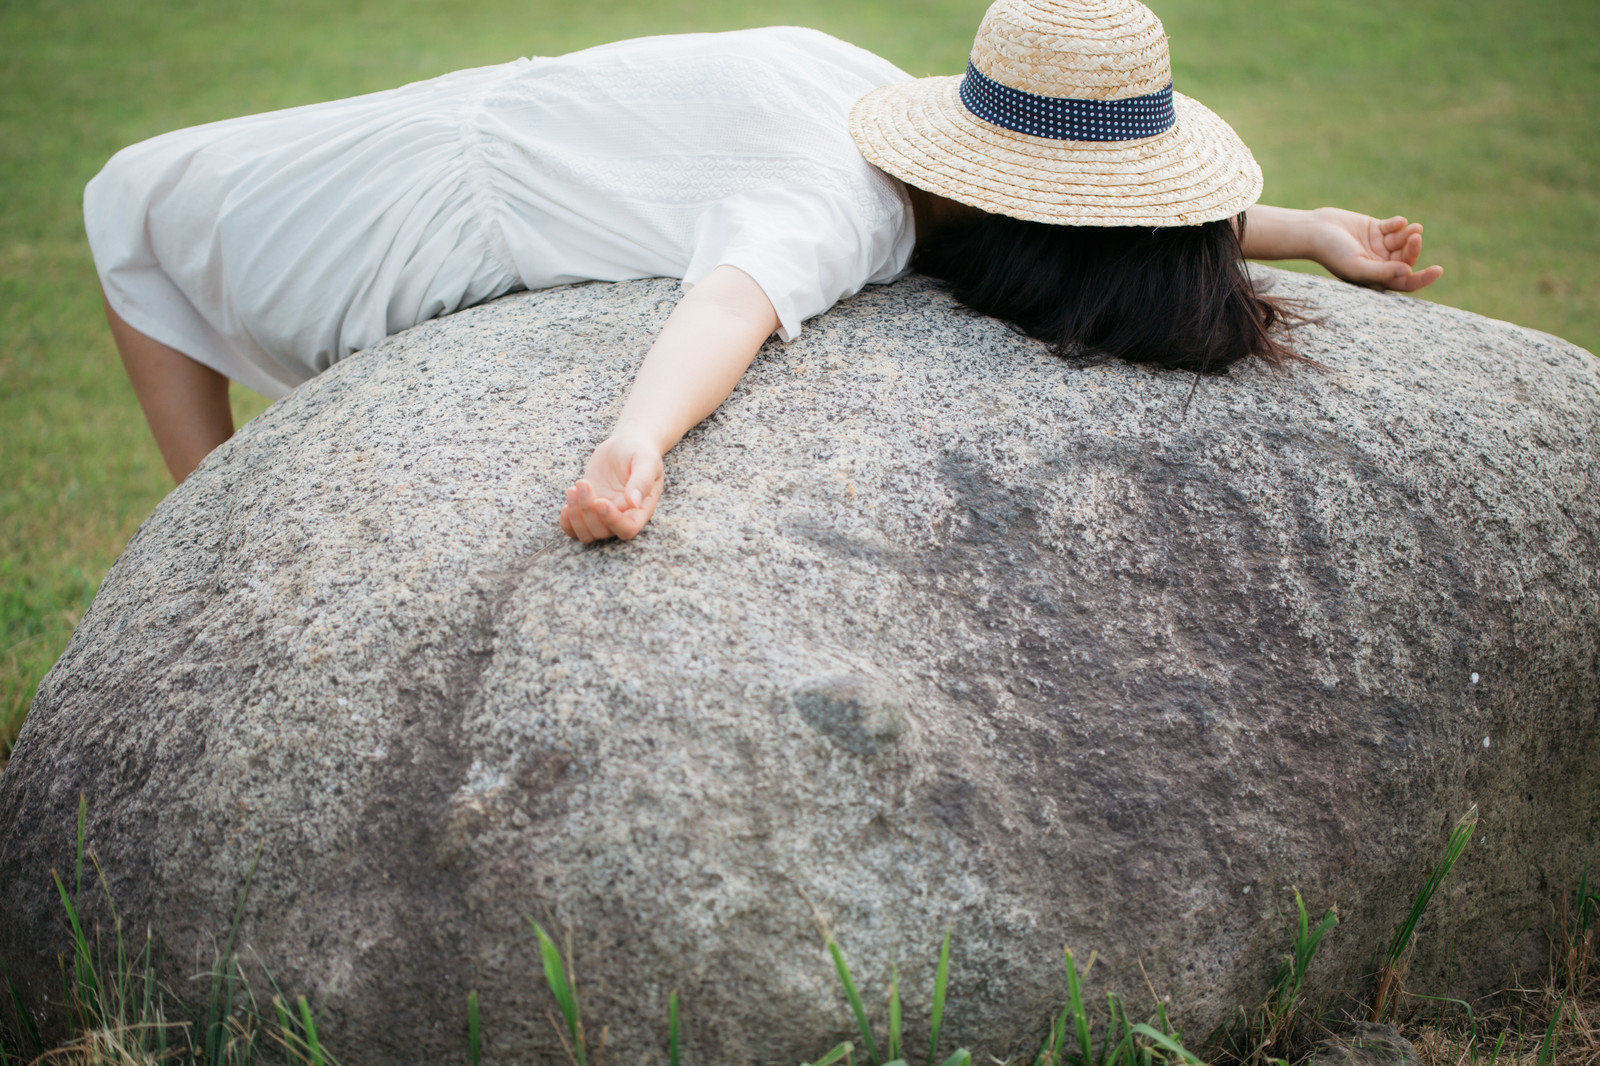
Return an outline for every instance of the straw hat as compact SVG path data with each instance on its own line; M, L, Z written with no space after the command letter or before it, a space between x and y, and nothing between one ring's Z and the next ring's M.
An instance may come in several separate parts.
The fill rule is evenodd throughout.
M1200 103L1173 91L1167 40L1158 17L1137 0L998 0L988 10L977 33L966 76L923 78L878 88L857 101L850 115L850 129L865 158L885 171L927 191L991 212L1037 222L1089 226L1187 226L1231 217L1257 201L1262 188L1261 170L1233 129Z

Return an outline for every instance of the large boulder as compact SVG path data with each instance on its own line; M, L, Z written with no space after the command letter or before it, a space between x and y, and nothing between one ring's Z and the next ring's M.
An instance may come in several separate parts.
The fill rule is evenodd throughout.
M688 1063L787 1063L818 1054L851 1031L818 928L834 930L875 1006L897 961L916 1032L941 934L954 929L947 1039L1002 1056L1030 1047L1066 994L1061 947L1100 953L1092 982L1148 1010L1147 976L1193 1039L1265 990L1289 941L1290 886L1344 916L1312 970L1313 993L1358 995L1457 819L1476 802L1481 828L1423 922L1409 986L1472 996L1543 963L1550 901L1600 855L1600 363L1556 338L1417 300L1281 273L1276 286L1320 315L1300 344L1329 371L1241 369L1217 381L1120 365L1075 366L918 279L867 291L763 354L729 402L669 457L669 489L655 522L633 543L583 547L558 534L554 514L677 294L671 281L581 286L512 297L405 332L338 366L256 419L157 508L116 565L34 704L0 792L0 960L34 1007L56 997L65 938L49 870L71 868L78 795L87 795L88 836L128 930L155 929L175 987L209 963L258 848L261 857L238 933L286 990L325 1004L323 1035L348 1064L437 1063L464 1057L466 991L479 990L493 1062L563 1062L526 915L571 938L590 1037L609 1025L610 1061L663 1062L668 991L681 990Z

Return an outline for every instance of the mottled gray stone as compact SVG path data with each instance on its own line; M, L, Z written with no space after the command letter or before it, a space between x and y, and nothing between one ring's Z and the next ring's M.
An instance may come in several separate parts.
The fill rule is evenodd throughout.
M1323 317L1302 342L1332 372L1244 370L1192 387L1193 378L1123 365L1076 367L917 279L869 291L764 352L730 401L669 457L669 489L656 520L636 542L584 548L557 535L554 514L677 294L671 281L586 286L513 296L409 331L339 365L254 421L155 510L116 565L33 707L0 793L0 959L36 1007L54 993L63 938L48 871L69 868L77 794L89 797L89 838L130 927L158 931L175 985L207 962L259 843L262 857L240 933L287 987L326 1003L325 1035L353 1066L461 1060L468 989L480 991L491 1060L562 1062L525 915L572 934L591 1034L608 1024L611 1062L661 1063L668 991L681 989L689 1063L794 1063L851 1033L817 929L835 929L875 1004L894 960L919 1022L941 933L954 928L948 1039L1001 1055L1033 1045L1065 993L1060 948L1100 952L1091 991L1118 988L1140 1009L1146 973L1193 1036L1264 992L1289 942L1290 885L1344 916L1313 967L1311 994L1357 994L1456 819L1477 801L1482 829L1424 919L1407 984L1465 995L1497 988L1509 964L1539 968L1549 900L1600 856L1600 363L1559 339L1410 298L1280 274Z
M1400 1034L1397 1028L1391 1024L1353 1023L1321 1042L1311 1058L1309 1066L1421 1066L1421 1060L1414 1046Z
M906 725L905 709L891 692L881 691L867 679L843 674L799 685L793 696L794 706L804 721L822 734L828 736L848 750L862 756L874 755L901 735Z

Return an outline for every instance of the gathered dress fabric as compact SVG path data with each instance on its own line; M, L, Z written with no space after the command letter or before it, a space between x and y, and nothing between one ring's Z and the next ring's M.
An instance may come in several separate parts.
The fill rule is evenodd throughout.
M521 288L659 276L681 278L687 288L724 263L749 273L773 303L785 341L799 334L802 322L870 283L888 282L906 271L915 234L905 187L863 160L846 127L850 105L868 90L910 77L883 59L815 30L779 28L642 38L572 53L468 70L365 96L218 122L161 135L119 152L85 189L85 226L103 289L112 308L135 329L272 398L394 332Z

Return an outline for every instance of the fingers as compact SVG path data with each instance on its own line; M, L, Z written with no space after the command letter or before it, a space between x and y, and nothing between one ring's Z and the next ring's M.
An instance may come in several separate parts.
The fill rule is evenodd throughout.
M1443 272L1442 266L1434 265L1420 271L1411 271L1408 265L1403 272L1397 272L1394 277L1384 283L1387 288L1403 292L1415 292L1437 281Z
M588 480L580 480L568 489L566 505L560 510L559 523L564 532L583 543L613 538L630 540L640 532L651 516L659 496L659 483L647 486L647 491L640 494L641 505L622 509L610 500L599 496Z
M1395 258L1407 264L1414 267L1420 255L1422 244L1422 238L1419 225L1416 231L1408 236Z
M1361 264L1359 271L1353 272L1346 280L1401 292L1414 292L1431 284L1443 274L1443 267L1433 265L1421 271L1414 271L1409 263L1397 261L1369 261Z
M1363 257L1343 260L1335 272L1341 279L1357 284L1400 291L1413 291L1432 283L1442 272L1442 268L1431 267L1421 272L1414 272L1411 264L1400 260Z
M1421 270L1414 269L1421 255L1423 239L1423 225L1408 221L1403 215L1376 221L1376 237L1373 242L1373 258L1352 267L1352 272L1359 275L1348 279L1401 292L1415 292L1432 284L1442 276L1443 268L1437 265Z
M1420 244L1423 228L1420 223L1412 223L1406 224L1403 218L1387 220L1403 224L1391 229L1381 229L1384 249L1390 252L1398 251L1414 241Z
M622 540L631 540L642 529L648 518L648 514L641 508L631 508L626 511L619 511L610 501L602 499L596 502L595 511L608 530L610 535Z
M1420 254L1423 226L1419 223L1411 223L1403 216L1396 216L1375 222L1375 229L1369 242L1374 252L1385 258L1398 259L1409 257L1408 261L1414 264L1416 254Z
M563 517L571 527L571 535L583 543L587 543L608 538L612 535L604 524L594 512L594 504L597 498L589 481L580 480L567 491L567 504L562 511Z
M1405 264L1382 259L1363 256L1348 258L1338 263L1335 272L1343 280L1362 285L1386 287L1399 275L1409 271L1409 267Z
M632 507L637 508L643 505L646 494L650 492L653 483L656 479L655 471L647 464L635 463L623 493L625 499Z
M579 508L569 505L561 509L559 523L564 533L583 543L589 543L609 537L602 524L597 523L592 516L586 516Z

